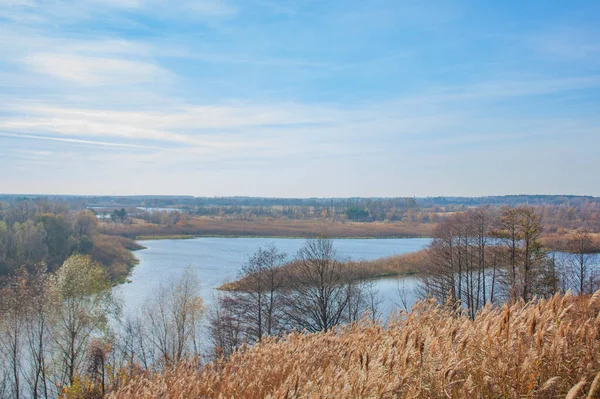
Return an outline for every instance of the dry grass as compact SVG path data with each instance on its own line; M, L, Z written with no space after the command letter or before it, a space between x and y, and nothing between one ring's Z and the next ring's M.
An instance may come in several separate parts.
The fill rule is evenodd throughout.
M353 280L374 279L384 277L407 275L419 273L426 264L427 258L427 250L421 250L415 252L387 257L369 261L348 261L344 265L347 271L348 280ZM286 282L294 281L293 277L296 266L296 262L292 262L280 267L279 272L292 278L282 278L284 289L286 286ZM247 276L241 279L221 285L218 289L226 291L234 291L242 288L247 280Z
M563 251L568 251L568 241L574 238L574 237L577 232L576 230L563 230L553 234L548 234L541 237L541 241L544 246L552 250ZM590 233L592 240L592 245L600 251L600 233Z
M410 313L402 314L386 328L376 324L366 323L342 328L326 334L292 334L278 340L272 339L234 354L229 360L209 364L200 370L190 362L165 372L139 377L108 397L115 399L188 398L489 398L564 398L568 393L570 398L598 397L598 373L600 369L600 290L593 297L579 298L567 295L525 304L519 303L499 308L485 308L473 320L430 302L418 303Z
M126 237L114 236L99 234L94 237L94 245L91 253L92 259L102 264L105 268L113 281L123 281L126 277L130 270L137 262L137 260L131 251L144 248L134 241Z
M400 255L396 255L369 261L362 261L358 262L352 261L348 262L347 266L354 274L368 278L414 274L421 272L427 263L427 249L422 250Z
M264 218L252 220L236 220L221 218L193 217L175 226L164 226L146 223L136 223L127 225L107 223L102 223L99 228L104 234L121 235L135 238L141 236L150 236L154 237L178 235L217 236L260 236L283 237L313 237L321 235L339 238L364 237L410 237L431 236L436 224L430 223L422 224L398 222L335 222L327 220L299 220Z

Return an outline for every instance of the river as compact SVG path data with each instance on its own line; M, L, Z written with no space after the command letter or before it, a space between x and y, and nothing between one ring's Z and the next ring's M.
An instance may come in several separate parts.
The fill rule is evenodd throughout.
M151 298L160 285L178 277L188 267L192 267L196 272L201 282L200 293L206 305L210 306L216 288L225 282L235 279L242 264L260 247L274 245L291 259L304 243L305 239L285 238L238 238L204 237L192 239L172 239L139 241L147 248L134 253L140 262L133 270L129 282L115 288L115 292L123 301L125 314L138 311L145 301ZM407 238L403 239L334 239L334 248L341 259L369 260L417 251L430 244L431 238ZM388 314L401 302L398 293L398 278L385 278L376 282L382 302L380 307L383 314ZM416 280L412 278L405 278L400 281L409 307L416 299Z

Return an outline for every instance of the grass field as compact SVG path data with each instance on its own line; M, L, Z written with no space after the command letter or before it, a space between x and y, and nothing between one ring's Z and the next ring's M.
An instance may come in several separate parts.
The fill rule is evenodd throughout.
M430 302L420 302L408 313L403 313L385 327L377 323L365 322L324 333L310 334L295 333L279 339L269 339L236 353L228 359L201 366L191 361L159 373L143 373L109 396L113 399L238 398L420 398L438 399L457 398L600 398L600 290L591 297L556 296L526 304L520 302L500 308L485 307L473 320L446 307Z

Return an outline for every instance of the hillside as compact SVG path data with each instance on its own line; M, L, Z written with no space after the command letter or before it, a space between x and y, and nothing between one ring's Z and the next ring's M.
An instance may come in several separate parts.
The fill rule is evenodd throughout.
M386 327L368 322L343 328L324 334L292 334L280 339L270 339L234 354L228 360L212 363L200 369L191 362L160 373L140 376L109 396L113 399L152 398L323 398L327 397L344 398L511 398L598 397L600 393L600 290L591 297L557 296L525 304L518 303L500 308L485 307L473 320L432 302L421 302L409 313L401 314Z

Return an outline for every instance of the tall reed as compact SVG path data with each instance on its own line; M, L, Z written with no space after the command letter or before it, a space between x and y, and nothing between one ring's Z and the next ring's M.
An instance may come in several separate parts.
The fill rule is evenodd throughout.
M326 333L312 334L294 333L279 339L269 339L235 353L228 360L211 363L201 368L190 362L164 372L140 376L109 396L114 399L185 398L520 398L591 398L600 396L600 290L592 296L578 298L568 294L526 303L520 302L498 308L486 307L473 320L450 307L427 301L420 302L409 312L399 314L385 326L367 321Z

